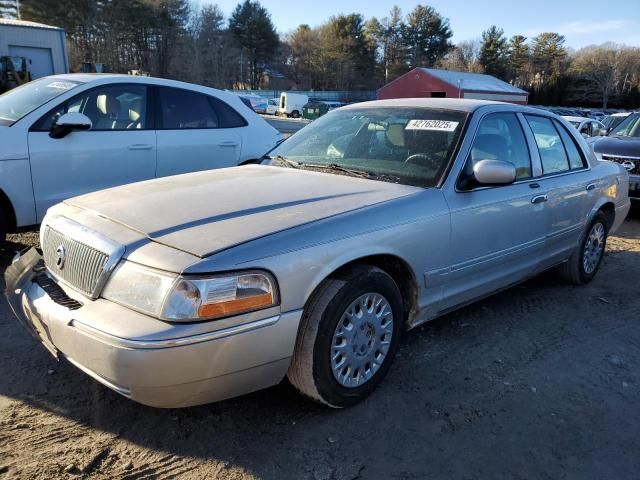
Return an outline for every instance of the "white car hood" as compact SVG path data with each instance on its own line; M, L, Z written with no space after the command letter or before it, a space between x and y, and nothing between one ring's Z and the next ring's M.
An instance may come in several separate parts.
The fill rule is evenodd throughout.
M67 204L93 212L138 232L154 241L200 257L204 257L239 244L300 225L421 191L420 188L333 174L269 166L253 165L194 173L158 179L109 189L67 200Z

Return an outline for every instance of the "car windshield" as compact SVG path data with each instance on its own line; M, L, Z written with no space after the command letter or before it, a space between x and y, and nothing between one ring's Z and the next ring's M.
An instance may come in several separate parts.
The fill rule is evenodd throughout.
M639 138L640 136L640 114L635 114L628 117L617 126L610 134L610 136L628 137Z
M25 116L35 109L62 94L78 86L82 82L67 80L63 80L49 77L33 81L7 92L0 96L0 125L11 125Z
M379 107L336 110L325 115L300 131L271 152L270 158L281 160L283 164L297 168L319 169L336 174L351 174L380 180L432 188L440 182L456 150L467 114L461 111L406 107Z

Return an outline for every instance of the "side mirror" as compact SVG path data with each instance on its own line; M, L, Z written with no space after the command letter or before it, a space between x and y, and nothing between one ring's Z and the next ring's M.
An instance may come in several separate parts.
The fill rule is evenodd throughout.
M50 138L58 139L62 138L74 131L86 131L92 129L92 122L85 114L74 112L64 114L57 119L49 134Z
M497 160L481 160L476 163L473 168L474 173L474 177L479 184L490 185L504 185L513 183L516 178L516 169L514 165L508 162Z

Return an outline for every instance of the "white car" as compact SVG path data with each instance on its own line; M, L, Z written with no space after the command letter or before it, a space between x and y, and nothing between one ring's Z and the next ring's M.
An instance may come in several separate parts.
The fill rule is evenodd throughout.
M606 127L600 122L591 118L586 117L568 116L561 117L568 121L571 125L575 127L584 138L594 137L595 136L604 135L606 131Z
M71 74L41 78L0 96L0 242L7 231L40 223L49 207L70 197L118 185L183 173L234 166L258 160L281 141L281 134L245 105L236 95L213 89L169 80L121 75L95 75Z

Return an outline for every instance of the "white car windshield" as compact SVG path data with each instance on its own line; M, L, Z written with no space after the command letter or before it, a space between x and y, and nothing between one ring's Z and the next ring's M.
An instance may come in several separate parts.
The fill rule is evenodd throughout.
M82 84L81 82L69 80L65 80L48 77L36 80L9 91L0 96L0 125L10 126L37 108L64 93Z
M357 175L373 179L433 188L445 174L456 151L467 114L461 111L406 107L336 109L315 121L290 138L269 154L270 160L296 168L319 169L332 173Z

